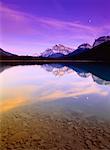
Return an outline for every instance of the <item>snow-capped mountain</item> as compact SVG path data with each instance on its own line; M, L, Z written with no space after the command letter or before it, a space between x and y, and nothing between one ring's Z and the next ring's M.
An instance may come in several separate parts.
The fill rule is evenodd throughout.
M105 37L101 37L96 40L95 41L92 47L87 44L80 45L78 48L79 49L77 49L65 57L68 59L72 59L83 60L89 60L100 61L104 61L109 62L110 60L110 36L103 36Z
M48 49L46 50L42 53L41 54L42 57L47 57L52 58L56 57L54 58L63 57L61 56L66 55L72 52L73 50L73 49L60 44L53 46L52 49Z
M110 41L110 36L101 36L103 37L98 37L100 38L96 39L93 45L93 47L97 46L105 42Z
M45 51L41 53L41 56L44 57L48 57L53 54L54 54L53 50L51 49L46 49Z
M71 56L69 57L74 56L89 50L93 47L89 44L87 43L83 43L85 44L82 44L74 51L67 56Z
M94 81L95 82L101 85L110 85L110 81L107 81L100 78L94 75L92 75L92 77Z
M85 78L91 77L92 78L94 82L97 82L95 83L102 85L100 84L105 85L110 85L110 80L107 80L102 78L98 76L98 73L97 76L93 74L93 73L83 69L78 66L75 66L75 64L73 65L56 64L45 64L41 66L43 67L42 68L49 72L51 72L56 76L62 76L66 73L68 74L76 72L78 76ZM108 74L110 74L109 72Z
M53 46L52 50L56 53L61 53L65 55L66 55L73 51L73 48L70 48L60 44Z
M56 76L60 76L58 77L62 76L67 73L73 73L74 71L68 67L63 65L64 64L45 64L41 66L46 70L46 71L51 72Z
M91 49L92 47L90 44L86 43L82 44L77 48L80 49Z

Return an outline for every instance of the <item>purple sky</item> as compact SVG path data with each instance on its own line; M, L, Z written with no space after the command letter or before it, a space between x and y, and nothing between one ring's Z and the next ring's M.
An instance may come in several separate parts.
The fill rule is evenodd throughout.
M27 54L31 55L38 54L43 51L47 48L51 48L54 45L59 43L68 46L76 48L79 45L86 42L93 44L94 39L104 35L110 35L110 0L2 0L0 7L1 26L0 29L0 44L2 49L18 54Z

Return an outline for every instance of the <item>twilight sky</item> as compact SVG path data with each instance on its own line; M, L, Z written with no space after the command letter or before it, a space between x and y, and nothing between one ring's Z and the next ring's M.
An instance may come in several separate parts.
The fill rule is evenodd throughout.
M93 44L94 39L104 35L110 35L110 0L3 0L0 4L0 18L1 22L0 27L0 47L4 49L13 53L20 54L27 54L31 55L38 54L43 51L47 48L51 48L54 44L63 44L67 46L76 48L79 45L86 42Z

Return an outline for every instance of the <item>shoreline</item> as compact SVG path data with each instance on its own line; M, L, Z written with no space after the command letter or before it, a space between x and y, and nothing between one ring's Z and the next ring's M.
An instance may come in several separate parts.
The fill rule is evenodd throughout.
M11 60L6 59L8 60L2 60L4 59L0 60L0 63L110 63L110 61L98 60L99 61L91 60L57 60L59 59L55 60L54 59L52 60L44 60L46 59L41 60L31 59L33 60L26 59L28 60L18 60L20 59L16 60L18 59L14 60L13 59Z

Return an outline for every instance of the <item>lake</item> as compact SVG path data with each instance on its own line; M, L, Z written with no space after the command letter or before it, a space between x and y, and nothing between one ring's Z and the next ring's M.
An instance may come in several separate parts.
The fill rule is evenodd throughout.
M0 92L0 105L1 127L0 131L1 135L0 145L2 150L10 149L14 150L15 149L35 150L40 149L57 150L71 149L76 150L97 149L101 149L110 150L110 68L109 64L87 64L76 63L72 64L54 64L32 65L20 65L16 66L8 65L0 65Z

